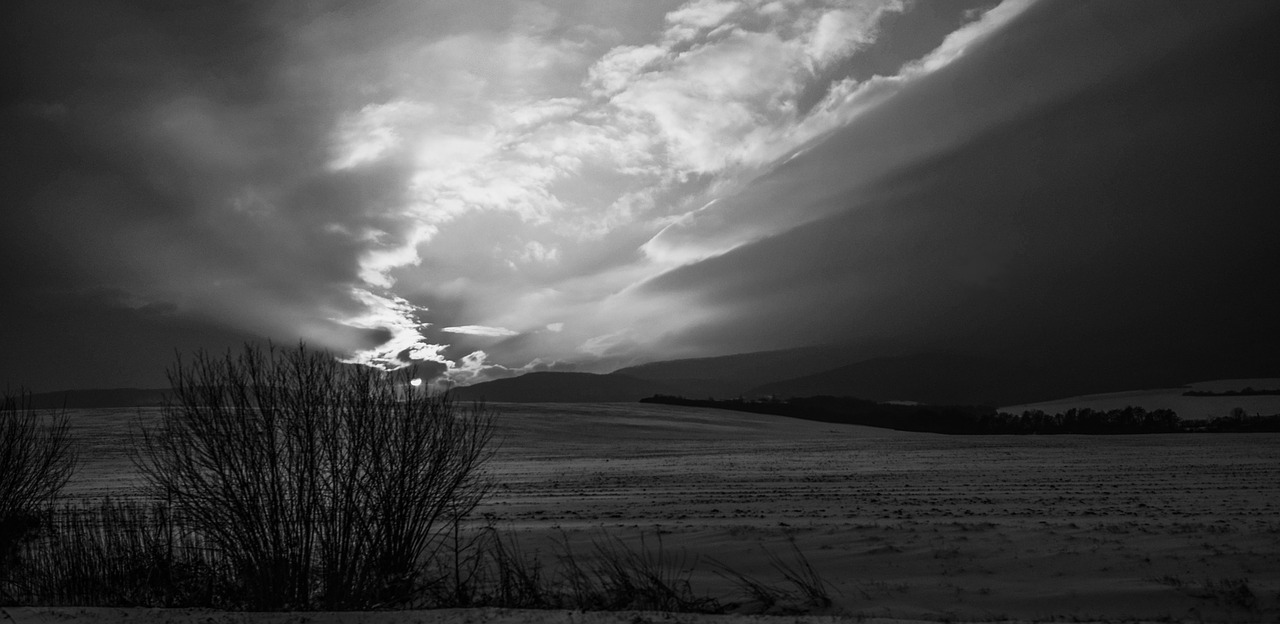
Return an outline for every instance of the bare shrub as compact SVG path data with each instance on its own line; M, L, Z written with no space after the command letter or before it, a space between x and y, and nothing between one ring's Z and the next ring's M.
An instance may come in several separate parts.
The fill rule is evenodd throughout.
M458 410L447 396L427 394L409 386L410 376L339 364L332 356L300 346L293 350L246 348L239 354L217 358L201 352L189 364L180 360L170 372L171 396L158 425L142 434L136 462L146 479L148 494L172 507L174 516L223 555L245 606L260 609L349 609L401 605L418 591L422 566L436 557L454 527L473 510L488 489L480 470L489 457L494 418L482 409Z
M16 562L17 550L20 543L38 528L42 510L56 498L74 471L76 459L71 447L66 412L48 415L31 408L29 395L22 391L17 396L4 395L0 403L0 599L7 592L5 588Z

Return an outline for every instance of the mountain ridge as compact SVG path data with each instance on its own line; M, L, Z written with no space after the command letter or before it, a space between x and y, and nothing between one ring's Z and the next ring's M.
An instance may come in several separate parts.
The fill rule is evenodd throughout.
M169 389L109 388L105 389L70 390L34 393L25 396L19 395L9 396L21 405L25 399L27 405L34 409L64 409L143 407L154 407L164 405Z

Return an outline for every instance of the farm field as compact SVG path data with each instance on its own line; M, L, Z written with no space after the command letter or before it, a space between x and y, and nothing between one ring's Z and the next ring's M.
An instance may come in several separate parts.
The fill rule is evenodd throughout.
M1198 434L1126 436L1024 436L956 437L837 425L725 411L642 404L498 404L500 446L490 471L496 487L479 512L518 536L522 547L554 563L553 548L561 540L583 553L605 535L661 548L674 558L700 559L693 585L720 596L735 590L707 564L709 557L762 579L776 579L767 552L792 562L792 541L832 586L837 611L851 616L928 620L1078 620L1269 621L1280 614L1280 434ZM82 443L82 468L68 490L71 497L128 496L136 478L126 453L132 424L155 418L153 410L73 410L72 424Z

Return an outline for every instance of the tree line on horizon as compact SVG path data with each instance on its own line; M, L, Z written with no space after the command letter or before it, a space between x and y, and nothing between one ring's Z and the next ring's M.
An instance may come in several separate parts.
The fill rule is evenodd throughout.
M823 422L861 425L905 431L968 435L1091 434L1220 433L1280 432L1280 415L1251 415L1240 408L1233 409L1231 415L1202 420L1181 419L1175 411L1166 409L1148 410L1138 406L1107 410L1073 408L1056 414L1032 409L1017 414L1003 412L988 406L904 404L886 403L850 397L819 396L778 399L689 399L677 396L655 395L640 402L713 408L790 417Z
M1221 397L1244 396L1271 396L1280 395L1280 388L1272 389L1256 389L1250 386L1239 390L1211 391L1212 390L1190 390L1182 393L1183 396L1194 397Z

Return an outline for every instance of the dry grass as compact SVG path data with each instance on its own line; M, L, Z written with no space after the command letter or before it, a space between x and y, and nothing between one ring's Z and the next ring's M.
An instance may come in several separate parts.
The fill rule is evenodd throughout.
M700 560L682 551L675 554L664 547L660 536L652 540L642 532L633 542L602 532L594 539L588 552L579 553L565 537L547 559L523 551L513 534L505 534L491 526L456 535L459 542L444 555L423 562L412 571L418 581L392 606L398 608L462 608L570 609L586 611L620 611L639 610L691 613L745 612L803 613L831 607L827 584L796 548L793 564L772 556L773 568L782 578L772 583L750 578L722 564L714 564L717 573L748 583L757 597L770 597L745 604L697 590L690 579ZM215 543L208 541L159 503L106 501L96 506L68 506L49 512L46 524L51 529L23 546L17 580L8 585L15 604L177 608L181 607L262 610L265 606L249 602L233 558Z

